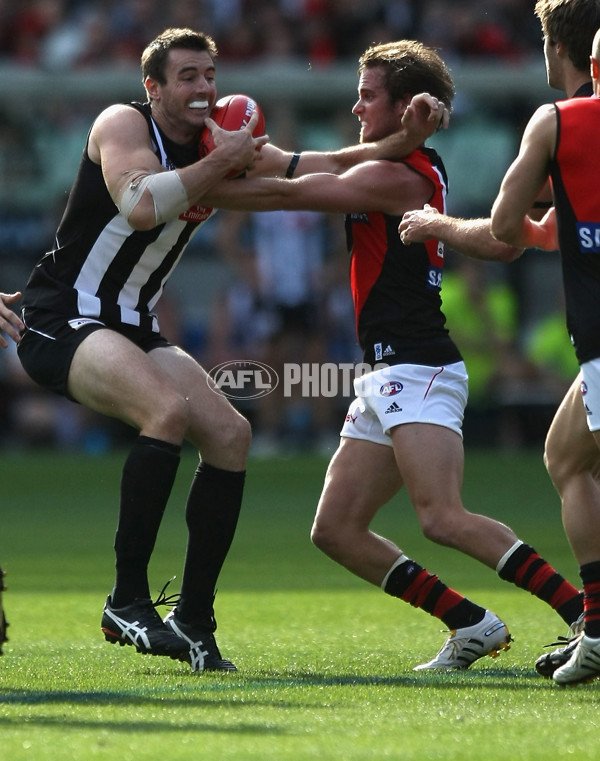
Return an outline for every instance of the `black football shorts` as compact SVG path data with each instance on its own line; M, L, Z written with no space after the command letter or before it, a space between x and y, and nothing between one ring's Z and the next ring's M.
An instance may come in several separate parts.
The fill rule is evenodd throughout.
M53 312L31 309L24 309L22 316L25 328L17 348L18 356L27 374L39 385L71 399L67 389L70 366L78 346L92 333L100 329L113 329L130 340L146 353L156 348L171 345L161 334L135 326L121 325L117 328L110 328L99 320L78 316L71 318Z

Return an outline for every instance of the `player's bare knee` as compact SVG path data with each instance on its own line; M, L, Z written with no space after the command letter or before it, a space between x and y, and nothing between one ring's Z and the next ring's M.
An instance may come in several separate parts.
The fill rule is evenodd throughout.
M248 454L251 445L252 437L252 431L250 423L245 418L240 415L236 420L234 426L235 429L234 438L236 448L240 455L245 458Z
M443 546L453 546L457 544L457 533L458 527L453 521L447 520L437 512L433 512L419 518L423 535L430 541Z
M244 462L250 448L252 436L250 424L244 417L236 413L223 422L214 433L214 443L220 448L227 451L230 456L237 457Z
M185 399L178 394L165 394L161 399L154 412L154 428L163 431L165 438L183 438L189 423L189 411Z
M325 554L331 557L335 557L337 553L336 550L339 545L340 537L339 528L325 520L316 518L314 522L310 533L311 542L321 551Z

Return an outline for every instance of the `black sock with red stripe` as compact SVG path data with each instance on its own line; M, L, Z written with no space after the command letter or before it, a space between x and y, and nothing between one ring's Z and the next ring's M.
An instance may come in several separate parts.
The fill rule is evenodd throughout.
M528 591L547 603L570 625L581 615L583 608L583 598L582 593L566 580L530 546L519 541L507 552L498 565L497 571L500 578L513 583L517 586Z
M600 638L600 562L591 562L580 567L580 576L582 580L584 593L584 608L585 634L590 637L595 638Z
M387 594L399 598L441 620L450 630L471 626L481 621L485 615L485 609L472 602L459 593L443 584L436 575L430 573L416 562L403 555L401 555L385 577L382 588Z

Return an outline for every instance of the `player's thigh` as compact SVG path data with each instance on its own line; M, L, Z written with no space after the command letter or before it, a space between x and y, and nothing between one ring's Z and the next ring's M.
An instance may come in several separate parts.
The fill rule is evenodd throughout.
M392 448L387 446L359 439L343 437L328 467L315 518L315 525L326 526L338 526L341 530L348 525L363 528L369 525L377 511L397 493L402 484L396 465Z
M462 437L455 431L440 425L421 423L409 423L394 427L390 432L398 469L413 505L417 511L462 509L461 493L464 467L464 453Z
M202 451L209 441L222 438L225 446L231 438L248 438L247 443L249 447L250 430L247 421L230 403L208 374L194 358L177 346L155 348L150 353L151 360L170 378L171 382L185 400L189 411L188 418L188 428L184 437Z
M579 374L567 392L556 413L550 427L546 438L544 456L545 463L553 483L558 487L573 474L586 470L598 471L600 454L594 435L589 429L580 390L582 378Z
M71 396L82 404L98 412L121 419L140 429L146 425L150 417L166 413L177 400L177 393L169 376L152 362L146 353L127 338L112 330L102 329L92 333L78 346L71 363L68 379L68 389ZM157 400L161 400L162 404L157 404Z

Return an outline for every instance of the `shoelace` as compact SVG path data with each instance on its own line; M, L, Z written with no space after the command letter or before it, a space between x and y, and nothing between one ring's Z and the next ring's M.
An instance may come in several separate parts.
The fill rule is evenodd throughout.
M174 576L168 580L160 591L156 600L152 602L153 607L161 606L162 605L172 608L176 606L180 599L181 595L177 593L167 596L165 592L170 583L175 580L176 576Z
M546 648L551 647L556 647L560 646L565 648L572 643L580 638L580 634L571 637L567 637L559 635L556 641L543 646Z
M163 605L172 608L176 607L181 598L181 593L176 593L169 596L165 595L165 591L171 582L175 580L176 576L174 576L167 581L159 593L157 599L151 603L154 608ZM215 631L217 627L213 612L211 612L207 617L205 623L201 628L211 633ZM216 591L213 597L213 602L216 595Z

